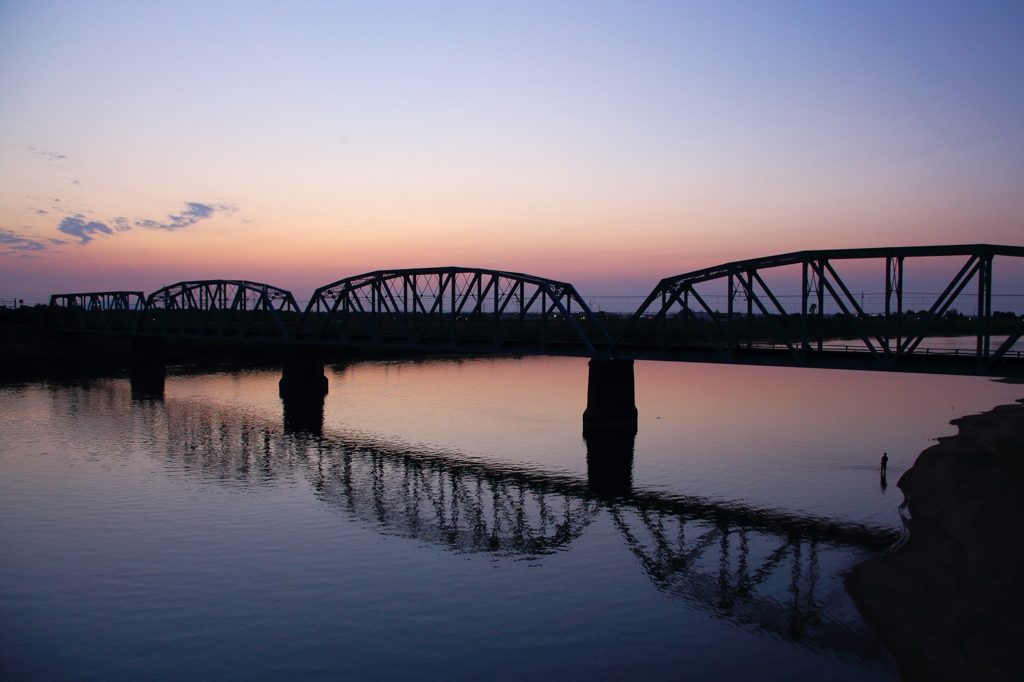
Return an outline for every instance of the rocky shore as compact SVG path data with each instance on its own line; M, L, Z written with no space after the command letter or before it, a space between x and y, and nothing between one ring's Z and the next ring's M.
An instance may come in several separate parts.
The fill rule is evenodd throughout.
M846 588L864 617L896 660L902 679L915 681L970 680L1024 680L1024 404L1000 406L989 412L953 420L960 432L924 451L897 484L907 496L908 536L904 544L887 554L859 564L847 575Z

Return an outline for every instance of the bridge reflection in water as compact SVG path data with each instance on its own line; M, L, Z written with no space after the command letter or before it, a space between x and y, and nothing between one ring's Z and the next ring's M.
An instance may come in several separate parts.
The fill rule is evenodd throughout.
M857 556L882 551L898 538L890 529L633 488L629 482L635 431L587 439L588 479L386 441L372 434L323 428L323 395L313 400L285 396L283 424L231 408L190 401L150 402L153 419L167 423L167 466L227 485L266 486L285 476L305 476L321 500L383 533L430 543L459 553L486 553L530 561L568 548L604 513L657 589L711 614L747 628L823 653L870 665L884 665L885 654L851 607L819 594L825 579Z

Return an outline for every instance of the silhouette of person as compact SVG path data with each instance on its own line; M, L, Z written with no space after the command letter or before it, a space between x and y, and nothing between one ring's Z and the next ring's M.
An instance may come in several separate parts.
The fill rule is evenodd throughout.
M888 459L887 453L883 453L881 460L880 467L882 475L884 476L886 472Z

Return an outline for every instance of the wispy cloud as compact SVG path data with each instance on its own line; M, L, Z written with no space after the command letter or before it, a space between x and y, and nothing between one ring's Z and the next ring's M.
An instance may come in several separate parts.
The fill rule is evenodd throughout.
M188 227L217 214L229 215L238 211L237 207L229 204L215 203L207 204L196 202L186 202L184 210L177 214L168 215L165 222L146 219L130 220L122 216L109 219L105 222L91 221L83 214L79 213L62 219L57 228L60 232L79 239L79 244L86 244L94 240L94 236L112 234L137 228L172 231Z
M102 222L94 221L86 222L85 216L81 214L77 214L72 217L65 217L58 226L58 231L79 239L79 244L85 244L92 241L94 234L113 234L113 230L108 226Z
M175 230L190 226L202 220L209 218L218 213L229 215L234 213L238 210L235 206L228 204L206 204L195 202L186 202L186 208L181 213L168 216L168 222L162 222L150 220L136 220L133 225L147 229Z
M25 197L37 205L29 207L30 212L36 215L47 215L52 214L71 215L78 212L85 212L84 207L77 209L72 208L67 202L62 202L61 199L54 197L44 197L29 195Z
M0 253L4 253L8 255L33 251L41 251L46 249L46 245L39 241L25 237L8 229L0 228Z
M61 199L49 197L45 200L49 202L48 210L35 208L31 211L37 215L64 214L57 226L57 231L74 239L78 245L86 245L101 236L110 236L137 228L170 231L174 231L194 225L217 215L230 215L239 211L236 206L226 203L185 202L183 210L177 213L168 215L165 221L142 219L133 220L123 216L100 220L95 220L85 215L93 212L80 208L80 212L72 213ZM53 247L73 243L68 240L52 237L37 239L26 237L11 230L0 228L0 255L12 256L32 252L56 252ZM28 197L37 200L43 200L37 197Z
M29 146L28 148L36 158L45 161L48 165L52 165L55 163L59 163L63 160L67 159L67 156L56 152L50 152Z

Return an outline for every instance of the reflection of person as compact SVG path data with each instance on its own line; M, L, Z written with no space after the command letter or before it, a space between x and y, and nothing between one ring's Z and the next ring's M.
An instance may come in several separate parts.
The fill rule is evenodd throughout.
M884 475L887 469L887 465L888 459L887 453L883 453L881 460L880 467L882 474Z

